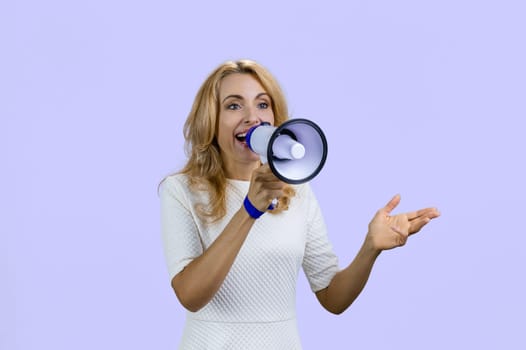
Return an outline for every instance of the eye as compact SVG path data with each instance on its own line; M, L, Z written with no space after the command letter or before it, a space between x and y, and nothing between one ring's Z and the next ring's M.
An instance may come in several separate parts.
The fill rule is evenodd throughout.
M269 104L266 102L262 102L258 104L258 108L261 109L267 109L269 108Z
M241 106L239 104L235 103L231 103L227 105L226 108L230 110L237 110L241 109Z

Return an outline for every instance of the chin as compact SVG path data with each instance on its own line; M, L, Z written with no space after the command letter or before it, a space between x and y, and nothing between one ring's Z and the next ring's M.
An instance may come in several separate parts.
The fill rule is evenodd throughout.
M254 162L260 161L260 159L259 155L256 154L250 151L251 154L247 155L247 157L243 157L247 160L245 161Z

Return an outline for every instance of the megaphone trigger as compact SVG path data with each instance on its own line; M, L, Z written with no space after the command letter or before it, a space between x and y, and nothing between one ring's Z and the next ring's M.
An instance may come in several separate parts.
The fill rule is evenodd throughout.
M275 209L278 203L278 199L276 198L274 198L268 208L268 210L272 210Z

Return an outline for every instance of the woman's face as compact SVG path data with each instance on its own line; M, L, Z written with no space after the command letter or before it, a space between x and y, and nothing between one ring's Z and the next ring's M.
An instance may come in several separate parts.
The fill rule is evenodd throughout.
M245 142L245 136L248 130L255 125L265 122L274 123L274 117L271 98L257 80L250 74L233 73L227 76L221 81L219 89L219 121L217 138L224 164L227 177L243 179L248 179L246 175L259 165L259 156L250 150Z

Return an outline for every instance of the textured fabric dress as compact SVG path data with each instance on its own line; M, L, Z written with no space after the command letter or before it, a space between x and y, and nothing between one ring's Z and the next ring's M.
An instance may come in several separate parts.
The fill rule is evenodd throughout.
M296 196L292 198L288 210L276 215L266 213L255 222L220 289L209 303L197 312L188 312L180 348L196 350L203 349L302 349L297 327L295 307L296 285L299 270L302 266L311 288L315 292L328 286L338 269L338 262L327 237L325 225L317 202L309 186L305 184L296 187ZM227 214L221 221L209 225L198 218L194 207L196 203L208 203L207 193L190 191L186 177L179 174L167 177L160 186L162 234L165 254L170 280L195 258L202 254L215 240L235 213L240 209L249 188L249 181L227 180Z

